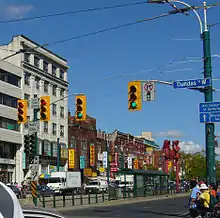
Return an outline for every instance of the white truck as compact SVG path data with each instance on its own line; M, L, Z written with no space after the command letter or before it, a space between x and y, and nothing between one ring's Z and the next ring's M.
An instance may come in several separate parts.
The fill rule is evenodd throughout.
M65 194L74 192L75 194L81 187L81 173L79 172L69 172L65 171L67 172L52 172L49 180L47 186L51 188L55 193L56 194Z

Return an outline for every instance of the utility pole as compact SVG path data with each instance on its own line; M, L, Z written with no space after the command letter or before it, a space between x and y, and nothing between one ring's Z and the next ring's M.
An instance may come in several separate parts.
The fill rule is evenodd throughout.
M109 133L107 136L107 182L109 185L110 179L110 170L109 155L109 150L110 144L109 137Z
M205 126L205 131L206 151L206 167L207 183L211 183L216 181L216 173L215 162L214 133L215 129L214 127L214 123L206 123ZM207 11L206 2L204 2L204 29L202 37L203 37L204 66L204 78L208 78L208 77L212 78L212 69L211 54L210 33L207 22ZM213 92L212 85L205 88L204 92L205 98L205 102L212 102L213 100Z
M58 137L57 140L57 172L59 172L60 162L60 154L61 152L60 149L61 151L60 146L60 142Z

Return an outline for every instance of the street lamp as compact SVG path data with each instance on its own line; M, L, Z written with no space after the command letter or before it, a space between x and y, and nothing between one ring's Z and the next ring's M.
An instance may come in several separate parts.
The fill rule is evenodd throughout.
M200 26L200 31L201 37L203 41L203 50L204 70L204 78L212 78L212 70L211 55L210 34L208 27L207 20L207 7L206 2L203 3L204 7L204 26L201 18L197 11L196 11L194 7L185 2L177 0L148 0L148 3L152 3L161 4L168 3L178 11L179 10L180 14L182 11L172 4L172 2L181 4L188 7L188 8L194 12L196 16ZM206 173L207 181L211 183L216 181L215 157L214 144L214 123L206 123L205 126L206 151ZM213 92L212 85L207 87L202 90L205 96L205 102L212 102L213 100Z

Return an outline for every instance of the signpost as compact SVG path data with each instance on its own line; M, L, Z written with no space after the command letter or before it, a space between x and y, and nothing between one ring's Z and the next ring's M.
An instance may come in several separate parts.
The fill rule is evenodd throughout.
M31 101L31 108L34 109L38 109L39 107L39 98L32 98Z
M142 88L143 86L142 92L143 90L143 99L141 100L146 101L150 101L155 100L155 82L150 81L146 81L148 82L143 83Z
M28 125L28 130L29 134L31 134L35 133L39 131L39 121L31 121L33 122L29 122Z
M200 119L200 123L211 123L220 122L220 102L209 102L205 103L200 103L199 106Z
M211 86L211 78L201 78L203 79L199 79L185 80L173 81L173 87L174 89L187 88L191 88L204 87Z
M29 168L31 172L31 180L33 181L37 179L39 165L35 164L31 164L30 163Z

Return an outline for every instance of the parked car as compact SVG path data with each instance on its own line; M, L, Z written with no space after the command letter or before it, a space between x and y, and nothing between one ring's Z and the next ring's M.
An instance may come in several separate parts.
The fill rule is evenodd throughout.
M37 185L38 196L42 196L47 197L53 196L55 194L53 190L49 187L45 185L39 185L38 187Z
M8 185L6 186L10 187L17 197L19 199L20 199L22 195L21 192L16 186L12 185Z

